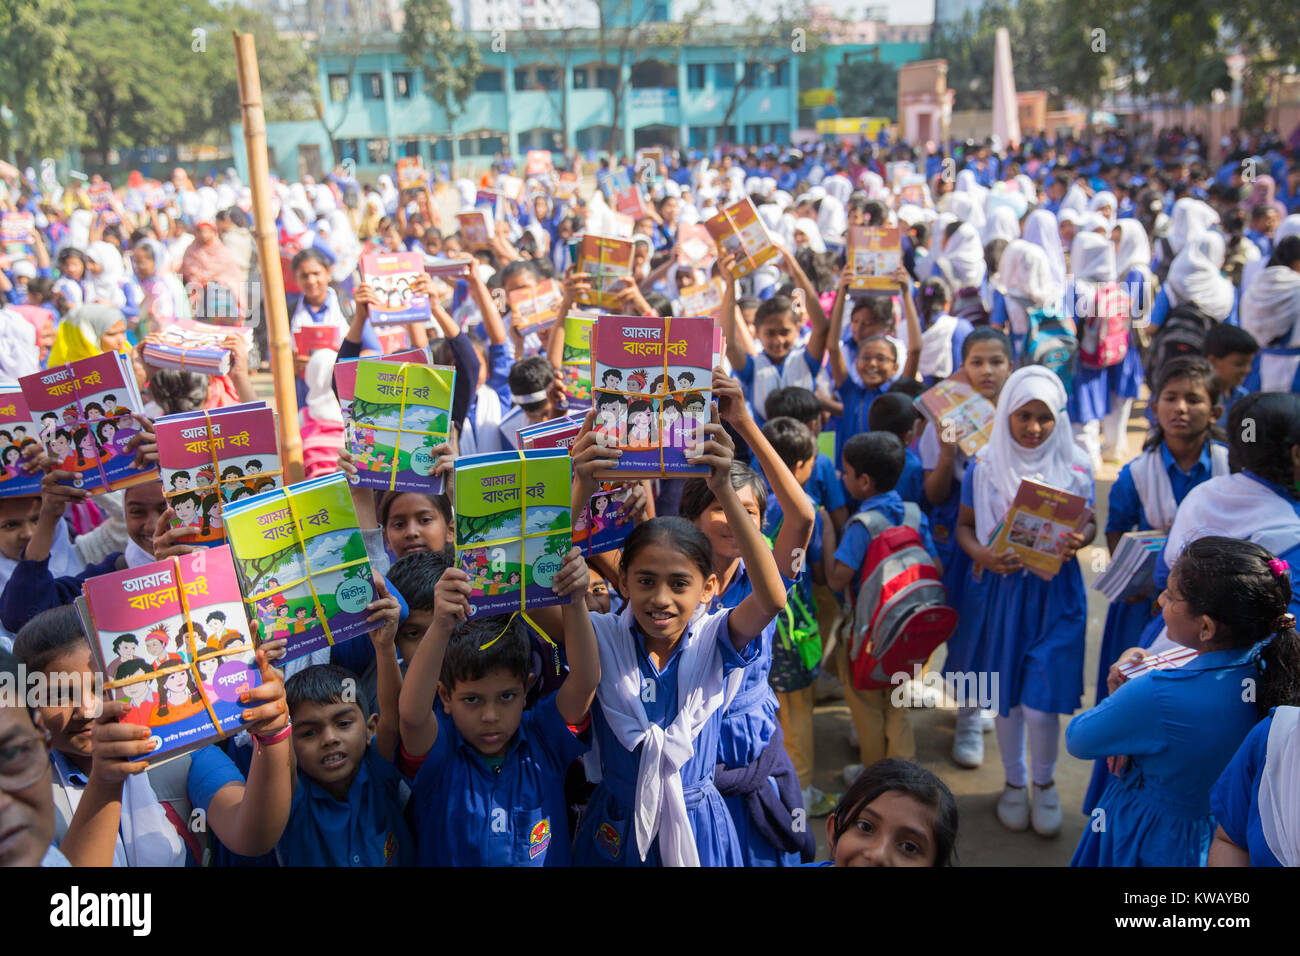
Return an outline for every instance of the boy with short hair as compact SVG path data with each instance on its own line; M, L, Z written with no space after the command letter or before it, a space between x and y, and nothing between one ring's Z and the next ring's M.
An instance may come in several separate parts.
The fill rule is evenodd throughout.
M906 395L892 390L878 397L868 410L868 424L872 432L884 431L897 436L904 447L905 463L895 489L903 501L924 505L924 471L920 458L912 449L912 443L924 426L924 420L911 399Z
M838 534L848 516L847 498L842 484L836 472L835 463L825 454L818 450L810 477L804 485L815 506L825 508ZM769 421L778 417L788 417L804 424L815 440L822 430L826 416L815 394L805 387L778 388L769 394L764 411Z
M513 404L511 408L502 418L498 426L504 448L518 449L518 433L521 428L558 417L562 413L558 406L556 384L556 372L548 359L541 355L534 355L516 362L510 370L508 377L508 384Z
M893 528L906 523L908 507L895 489L906 461L905 449L897 436L887 431L875 431L853 436L845 445L842 464L845 484L850 494L860 502L858 512L879 511ZM916 746L905 709L892 706L892 688L863 691L855 689L845 641L839 641L834 656L858 738L862 765L851 765L844 770L844 778L850 783L864 767L887 757L913 759ZM847 588L854 600L871 541L871 533L863 523L850 520L827 568L827 582L834 591ZM936 553L926 516L915 508L912 518L926 552L933 557Z
M530 647L521 621L512 615L470 619L470 576L458 566L445 569L437 584L433 620L408 669L399 704L402 769L414 779L415 827L420 865L568 865L571 856L563 782L569 765L589 749L589 711L599 682L600 666L594 631L584 598L589 576L579 548L571 548L553 582L555 593L577 598L563 607L564 640L569 672L561 688L524 712L525 691L532 680ZM434 694L440 697L445 711L434 714Z
M294 762L294 789L288 822L274 852L283 866L372 866L411 865L415 860L414 842L402 815L409 794L399 771L391 762L398 743L398 702L402 680L396 657L395 638L402 605L377 578L378 597L369 607L371 621L380 625L369 635L377 661L379 712L368 717L357 693L357 678L351 671L333 664L312 665L294 674L285 683L285 694L291 722Z
M789 595L788 614L777 616L777 634L772 646L772 662L769 680L780 704L777 714L784 736L785 746L799 779L805 809L811 817L826 816L838 802L839 794L827 794L812 785L814 762L813 710L815 702L815 681L821 654L819 619L833 620L833 602L824 613L814 595L813 584L825 585L825 564L836 535L824 509L809 495L815 507L813 528L807 549L807 559L797 574ZM815 440L807 426L792 417L770 417L762 432L774 450L806 492L818 453ZM774 541L784 517L779 501L774 496L767 501L765 534Z
M1260 346L1251 333L1240 327L1221 322L1215 324L1206 335L1205 350L1208 358L1221 385L1223 413L1218 423L1220 427L1226 427L1232 403L1249 393L1242 384L1249 375Z

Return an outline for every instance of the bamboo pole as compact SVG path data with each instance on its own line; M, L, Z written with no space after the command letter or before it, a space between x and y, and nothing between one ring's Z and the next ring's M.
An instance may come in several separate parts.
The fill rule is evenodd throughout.
M278 424L281 459L286 484L302 481L304 477L303 449L300 431L293 357L277 231L272 210L265 122L257 57L253 34L235 32L234 37L241 111L253 207L254 233L261 269L264 317L268 324L268 338Z

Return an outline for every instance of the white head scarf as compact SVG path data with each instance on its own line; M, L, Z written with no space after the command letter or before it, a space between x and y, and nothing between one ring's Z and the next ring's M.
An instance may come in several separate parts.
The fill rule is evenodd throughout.
M1217 320L1224 320L1230 313L1234 303L1234 286L1221 272L1225 251L1224 240L1218 233L1205 231L1189 240L1172 262L1165 285L1171 308L1189 301Z
M39 369L39 355L36 343L35 327L12 309L0 307L0 386L16 386L19 378L36 373Z
M1116 264L1115 249L1110 240L1096 233L1080 231L1071 244L1071 265L1076 281L1095 283L1114 281L1116 277Z
M87 301L103 301L118 307L125 305L125 298L121 285L125 270L125 264L120 251L110 243L102 240L90 244L86 252L87 258L97 263L103 268L98 275L87 272L84 279L87 288L86 295Z
M821 233L816 222L809 218L798 218L794 225L794 232L803 234L810 248L818 254L824 253L826 249Z
M1288 266L1277 265L1265 268L1242 296L1239 308L1240 326L1252 334L1260 344L1266 346L1281 338L1284 345L1300 345L1300 274Z
M847 202L852 192L852 184L847 177L839 172L825 178L821 184L829 196L835 199L842 205Z
M1220 222L1219 214L1205 202L1191 197L1182 197L1174 205L1167 239L1171 248L1176 256L1193 239Z
M1060 205L1062 211L1067 209L1082 213L1087 211L1088 199L1086 192L1076 181L1069 188Z
M944 242L940 258L946 261L956 279L959 288L981 285L987 271L987 267L984 257L983 246L973 225L967 222L960 225L948 239Z
M993 209L981 234L982 241L986 244L997 239L1004 239L1009 241L1020 238L1020 222L1013 209L1006 205L997 205Z
M1258 792L1258 804L1262 835L1270 851L1284 867L1300 867L1300 746L1300 708L1280 705L1273 713L1266 742L1265 757Z
M1121 233L1116 254L1117 275L1126 276L1131 269L1138 267L1149 267L1151 259L1151 249L1146 230L1138 220L1130 218L1118 219L1115 226Z
M400 195L394 185L391 177L387 174L381 174L378 178L377 182L381 196L384 202L386 214L395 216Z
M1261 258L1244 263L1241 280L1239 285L1243 302L1247 291L1254 280L1267 266L1267 260ZM1285 238L1292 235L1300 235L1300 214L1291 214L1286 217L1279 226L1274 236L1274 246Z
M982 199L978 199L970 193L962 192L952 192L943 197L944 202L943 209L962 221L969 223L976 229L977 233L985 227L986 219Z
M1053 280L1059 287L1064 288L1065 280L1065 260L1057 219L1047 210L1039 209L1031 213L1026 220L1023 233L1024 240L1042 249L1046 256Z
M842 201L829 194L821 200L817 220L818 227L824 239L828 239L832 242L838 242L842 240L848 227L846 210Z
M1092 489L1093 479L1088 456L1074 441L1066 407L1068 399L1059 377L1045 366L1031 365L1017 370L1008 380L999 397L991 437L979 456L979 470L982 480L973 487L977 538L987 541L1010 507L1022 479L1031 478L1055 488L1087 497ZM1037 449L1026 449L1012 439L1010 427L1010 415L1033 400L1043 401L1056 417L1056 424L1047 439Z
M1108 190L1103 190L1094 194L1089 201L1087 207L1087 211L1098 213L1106 220L1109 225L1113 226L1118 207L1118 202L1114 193Z

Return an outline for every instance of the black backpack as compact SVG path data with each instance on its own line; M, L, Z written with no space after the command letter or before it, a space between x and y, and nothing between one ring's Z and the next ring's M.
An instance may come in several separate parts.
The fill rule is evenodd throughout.
M1216 320L1191 302L1181 304L1170 311L1155 332L1148 351L1145 372L1146 381L1155 387L1158 372L1170 358L1185 355L1205 356L1205 341L1208 331L1216 324Z

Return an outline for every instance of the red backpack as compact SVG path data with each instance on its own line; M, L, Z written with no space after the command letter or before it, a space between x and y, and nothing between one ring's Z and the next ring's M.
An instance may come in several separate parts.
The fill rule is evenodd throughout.
M915 503L905 502L903 525L893 526L880 511L857 512L849 521L862 523L871 535L854 604L854 620L848 654L854 687L861 691L893 687L893 674L913 675L913 667L921 664L955 632L959 614L946 604L947 596L938 571L919 534L921 511Z
M1078 357L1086 368L1103 369L1117 365L1125 359L1128 349L1130 310L1130 298L1119 283L1110 282L1097 284L1090 315L1078 316L1079 340Z

